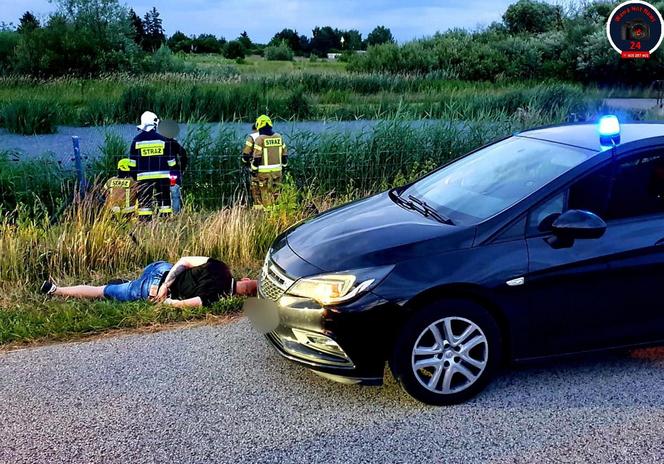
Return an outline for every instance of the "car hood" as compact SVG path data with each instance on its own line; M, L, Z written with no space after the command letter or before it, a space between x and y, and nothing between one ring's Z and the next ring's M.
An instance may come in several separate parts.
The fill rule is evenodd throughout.
M292 251L309 263L327 272L333 272L395 263L418 256L471 246L475 235L475 228L446 225L425 217L418 212L407 210L394 203L387 192L377 195L330 210L303 223L287 232L284 237Z

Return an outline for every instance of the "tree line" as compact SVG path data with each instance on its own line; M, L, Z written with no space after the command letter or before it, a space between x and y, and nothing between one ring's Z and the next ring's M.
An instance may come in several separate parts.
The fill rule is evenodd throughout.
M608 43L605 27L608 16L621 0L597 0L564 7L539 0L519 0L509 6L500 21L475 30L455 29L398 45L388 27L378 25L365 39L358 30L344 30L327 26L314 28L310 37L288 28L277 32L267 44L254 43L246 31L232 41L211 34L187 35L179 31L167 38L158 9L154 8L141 17L115 0L53 0L57 8L42 24L31 12L25 12L17 27L0 25L0 74L19 73L46 77L67 74L90 75L116 71L140 72L183 71L184 61L176 58L178 54L201 53L221 54L227 58L241 60L248 55L261 55L270 60L291 60L295 56L325 56L330 52L341 52L351 72L433 75L464 80L496 80L549 79L607 83L646 84L664 75L664 50L658 50L649 60L623 60ZM664 12L664 0L658 0L654 5Z
M623 59L611 46L606 35L606 24L612 11L621 1L586 1L566 7L535 0L519 0L508 7L500 21L474 31L455 29L426 38L409 42L402 45L384 44L369 48L367 54L352 56L348 66L349 71L403 74L436 74L450 78L490 81L505 80L559 80L634 85L648 85L664 76L664 49L657 50L649 59L635 60ZM653 5L664 13L664 1L660 0Z
M274 35L267 45L253 43L245 30L236 40L245 52L262 55L266 47L286 46L295 56L308 56L312 54L323 57L332 52L366 50L368 46L390 43L396 43L389 28L382 26L377 26L364 40L359 30L343 30L329 26L313 28L311 38L299 33L295 30L286 28ZM172 51L190 53L222 53L229 55L226 49L229 42L223 37L217 37L211 34L205 34L189 36L177 30L166 42ZM231 58L237 58L237 56L227 56Z
M332 51L353 51L384 43L395 43L390 29L383 26L376 27L364 40L358 30L342 30L328 26L314 28L310 38L291 29L285 29L275 34L268 44L254 43L245 31L233 41L210 34L204 34L189 36L179 31L167 38L159 11L154 7L141 18L133 9L126 8L116 0L55 0L56 10L42 22L31 12L24 13L17 26L0 24L0 74L19 73L46 77L67 74L90 75L116 71L127 72L176 71L182 69L182 62L175 59L173 53L192 53L221 54L227 58L240 60L251 54L264 55L267 59L292 60L294 55L323 57Z

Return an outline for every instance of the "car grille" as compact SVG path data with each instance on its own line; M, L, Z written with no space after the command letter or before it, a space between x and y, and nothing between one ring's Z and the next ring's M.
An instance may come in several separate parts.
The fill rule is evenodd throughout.
M268 257L266 260L260 275L259 284L259 291L261 297L269 300L276 301L291 287L294 282L294 280L286 276L285 272L282 270Z

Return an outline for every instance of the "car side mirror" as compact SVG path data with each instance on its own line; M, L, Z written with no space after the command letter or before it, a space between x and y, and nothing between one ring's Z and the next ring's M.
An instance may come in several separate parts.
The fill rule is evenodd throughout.
M605 221L595 214L591 212L583 210L568 210L553 221L551 228L555 239L553 245L557 247L568 247L573 245L575 239L597 239L603 236L607 227Z

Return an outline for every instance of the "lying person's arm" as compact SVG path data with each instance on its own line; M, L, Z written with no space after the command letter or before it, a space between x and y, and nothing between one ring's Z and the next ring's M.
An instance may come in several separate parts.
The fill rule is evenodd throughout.
M176 262L167 275L156 296L155 301L160 302L164 301L168 296L168 291L170 287L179 275L186 270L195 267L208 263L209 257L182 257Z
M193 297L195 298L191 298L184 300L175 300L170 298L164 299L164 304L175 307L180 308L195 307L199 307L203 306L202 298L198 297Z

